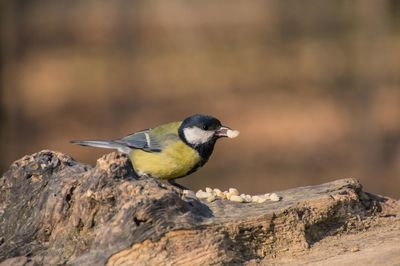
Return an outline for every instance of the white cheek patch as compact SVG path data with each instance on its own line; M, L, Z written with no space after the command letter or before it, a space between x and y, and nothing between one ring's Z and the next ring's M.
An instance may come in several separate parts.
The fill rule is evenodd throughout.
M203 144L207 142L213 137L214 133L214 131L209 131L203 130L197 127L192 127L188 128L185 128L183 131L186 141L193 145L198 145Z

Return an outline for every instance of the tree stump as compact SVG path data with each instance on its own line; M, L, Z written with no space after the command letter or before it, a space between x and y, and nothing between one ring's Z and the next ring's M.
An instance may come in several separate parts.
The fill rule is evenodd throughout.
M95 167L79 163L62 153L45 150L16 161L0 179L0 261L0 265L55 265L59 264L78 265L192 265L227 264L267 264L282 256L302 254L324 239L329 237L366 231L372 220L382 217L391 217L398 222L398 203L391 199L370 194L363 191L360 183L354 179L343 179L321 185L296 188L278 192L283 201L259 203L240 203L219 199L211 203L193 198L186 198L179 189L150 178L136 178L128 158L118 153L108 154L99 159Z

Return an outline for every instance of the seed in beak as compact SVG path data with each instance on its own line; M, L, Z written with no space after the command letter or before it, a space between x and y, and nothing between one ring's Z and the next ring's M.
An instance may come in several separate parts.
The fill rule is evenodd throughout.
M219 128L216 135L219 137L223 137L234 138L238 136L239 135L239 131L230 129L230 128L223 126Z
M229 129L227 132L227 137L230 138L236 138L239 134L240 132L237 130L233 130Z

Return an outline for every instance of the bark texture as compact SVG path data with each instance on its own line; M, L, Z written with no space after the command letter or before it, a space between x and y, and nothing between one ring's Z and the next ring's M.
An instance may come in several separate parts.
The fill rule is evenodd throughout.
M125 156L115 153L108 154L99 159L95 167L79 163L61 153L46 150L23 158L13 163L10 168L0 179L0 265L53 265L57 264L80 265L196 265L223 264L269 264L283 256L302 254L328 237L359 233L367 230L375 220L386 216L398 223L398 201L363 192L361 184L356 179L343 179L317 186L303 187L277 192L284 199L280 202L250 203L238 203L225 200L217 200L211 203L191 198L185 198L178 189L150 178L136 178L129 161Z

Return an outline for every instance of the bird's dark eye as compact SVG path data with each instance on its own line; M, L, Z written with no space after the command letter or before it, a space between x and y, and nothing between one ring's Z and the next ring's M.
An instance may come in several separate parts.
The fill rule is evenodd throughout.
M209 128L208 125L203 125L203 129L206 130L210 129Z

